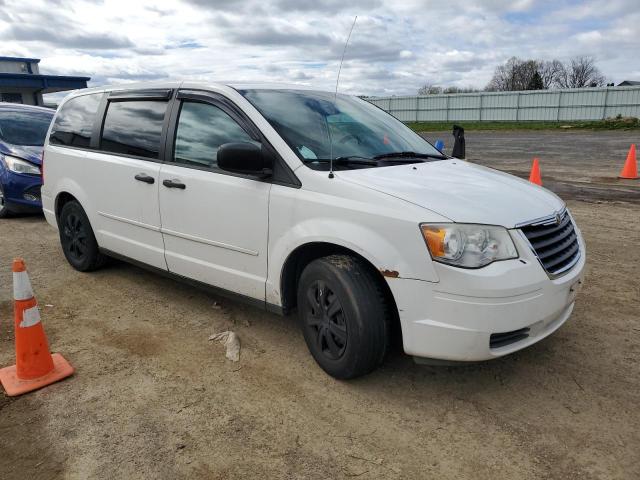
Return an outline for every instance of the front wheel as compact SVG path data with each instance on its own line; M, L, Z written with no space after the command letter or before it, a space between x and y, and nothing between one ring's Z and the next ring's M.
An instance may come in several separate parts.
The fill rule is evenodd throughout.
M6 205L6 202L3 190L1 184L0 187L0 218L4 218L9 217L11 213Z
M380 281L362 260L348 255L332 255L315 260L306 266L299 280L297 304L305 340L312 355L318 364L330 375L339 379L350 379L369 373L383 362L389 343L389 328L390 314L380 285Z
M88 218L80 204L75 201L70 201L63 206L60 214L58 224L62 249L66 258L73 268L83 272L95 270L99 268L104 264L106 257L100 253L96 239Z

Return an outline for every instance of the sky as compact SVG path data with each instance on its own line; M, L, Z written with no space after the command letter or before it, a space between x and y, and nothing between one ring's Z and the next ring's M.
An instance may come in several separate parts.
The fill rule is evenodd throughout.
M181 79L299 83L333 91L342 52L354 15L358 17L345 58L340 79L340 92L375 96L415 94L423 84L484 88L496 66L511 57L566 60L577 55L592 55L608 81L640 80L640 0L541 0L469 0L456 7L449 1L417 0L396 1L390 0L191 0L154 2L135 0L0 0L0 56L19 56L41 58L40 73L91 76L90 86L152 80Z

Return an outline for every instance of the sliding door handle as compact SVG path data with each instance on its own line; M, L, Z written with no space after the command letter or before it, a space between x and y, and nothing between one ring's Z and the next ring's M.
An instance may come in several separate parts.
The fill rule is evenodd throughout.
M175 188L182 189L182 190L186 189L186 185L178 180L176 179L172 179L174 180L165 180L163 181L163 185L168 188Z

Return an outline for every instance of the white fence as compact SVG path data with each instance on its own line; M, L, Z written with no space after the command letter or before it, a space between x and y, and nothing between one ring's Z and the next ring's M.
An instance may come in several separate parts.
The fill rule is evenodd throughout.
M367 100L405 122L420 121L553 121L598 120L619 115L640 118L640 85L630 87L616 87L551 90L539 90L512 92L483 92L463 94L450 94L419 96L403 96L370 98Z

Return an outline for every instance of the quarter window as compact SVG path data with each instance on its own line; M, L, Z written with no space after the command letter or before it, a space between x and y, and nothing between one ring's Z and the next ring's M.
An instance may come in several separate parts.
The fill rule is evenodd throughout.
M186 101L182 105L176 135L174 161L181 164L212 168L217 167L217 152L220 146L226 143L247 142L255 143L239 124L220 108L210 104Z
M167 109L167 101L115 101L109 103L103 127L100 148L104 151L153 159L157 159L159 155L161 134L165 113Z
M64 103L57 115L53 126L49 141L52 144L85 148L89 148L95 119L101 99L103 94L90 94L75 97Z

